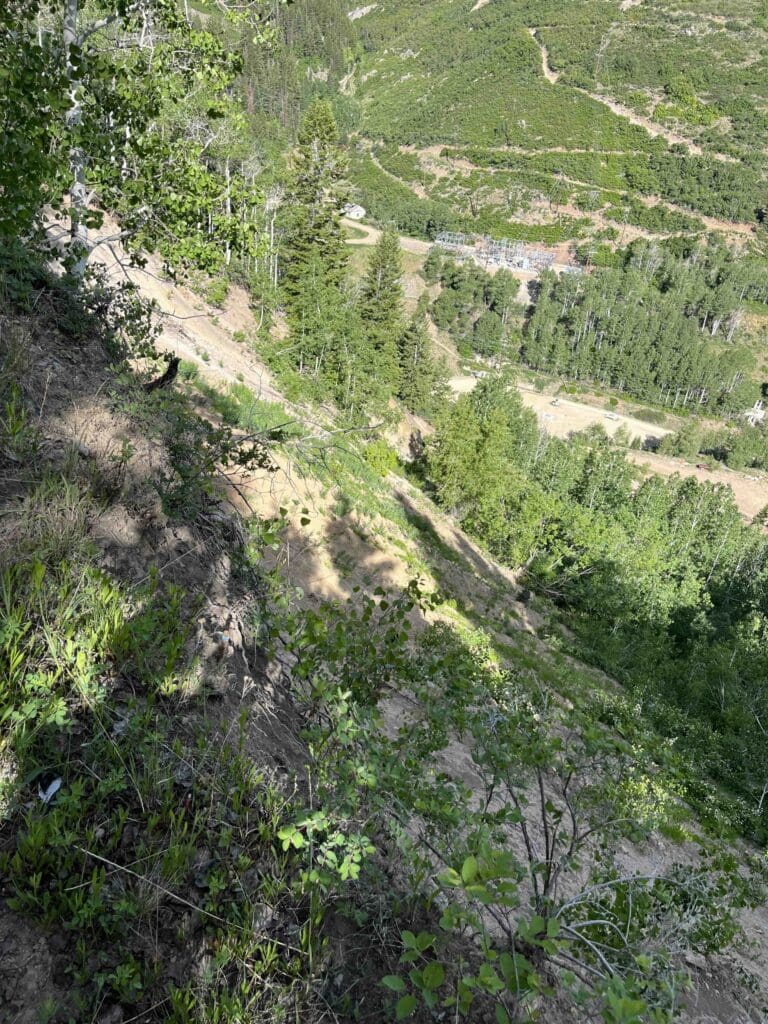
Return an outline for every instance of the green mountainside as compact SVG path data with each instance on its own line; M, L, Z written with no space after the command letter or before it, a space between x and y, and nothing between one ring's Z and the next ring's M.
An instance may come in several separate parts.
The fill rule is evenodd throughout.
M514 188L514 200L507 196L506 213L527 209L538 193L593 212L607 207L612 220L663 231L686 230L686 221L651 213L630 198L653 196L706 216L753 224L765 205L766 33L761 3L742 3L722 17L719 4L620 3L607 0L566 0L557 3L496 0L472 6L471 0L438 0L429 4L383 1L356 22L366 53L350 86L361 105L361 132L365 137L393 146L453 146L476 170L461 169L430 187L456 214L466 212L468 191L479 196L479 221L491 206L498 212L506 208L487 194ZM584 225L574 224L559 237L584 235ZM382 160L389 172L407 180L402 171Z
M644 1024L763 1023L768 1013L768 247L764 216L765 5L694 0L381 0L4 0L0 15L0 1024Z

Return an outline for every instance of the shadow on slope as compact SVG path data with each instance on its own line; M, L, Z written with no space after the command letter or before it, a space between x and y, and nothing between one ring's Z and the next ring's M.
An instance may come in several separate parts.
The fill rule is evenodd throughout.
M238 454L231 434L195 411L182 387L149 393L121 360L125 344L152 340L150 320L128 292L75 291L18 251L0 261L0 738L0 1003L16 1024L75 1020L167 1019L178 997L196 1015L228 988L247 962L226 954L212 973L213 950L248 935L281 949L305 924L307 911L288 895L296 867L272 845L272 834L291 807L285 769L300 772L307 758L281 665L270 662L255 621L267 595L257 561L248 560L243 524L227 505L217 466ZM272 987L293 1015L309 1004L305 985L285 977L280 954L259 973L247 966L254 992L246 1012L267 1012ZM275 876L271 905L264 903L263 874Z

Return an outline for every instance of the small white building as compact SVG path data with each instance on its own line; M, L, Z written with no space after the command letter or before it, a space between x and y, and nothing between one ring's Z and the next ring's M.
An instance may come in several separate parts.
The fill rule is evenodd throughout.
M360 221L365 217L366 213L365 208L357 204L349 203L344 206L343 211L344 215L351 220Z

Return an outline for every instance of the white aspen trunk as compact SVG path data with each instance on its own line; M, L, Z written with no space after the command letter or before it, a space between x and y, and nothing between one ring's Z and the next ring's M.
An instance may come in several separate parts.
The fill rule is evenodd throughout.
M726 342L731 343L736 331L740 325L742 315L741 311L737 311L732 314L729 324Z
M70 190L70 233L77 260L72 270L73 277L80 279L84 276L89 254L88 231L85 223L87 210L87 191L85 179L85 155L81 145L73 145L70 150L71 185ZM72 59L72 51L78 43L78 0L64 0L63 27L63 43L69 83L70 106L66 116L66 126L74 135L82 124L82 106L77 94L81 84L75 75Z
M121 180L124 181L128 178L129 172L127 154L131 137L131 128L128 123L125 127L125 144L121 166Z
M232 213L230 161L228 156L225 162L225 210L228 220L231 219ZM228 236L225 245L225 263L228 267L231 263L231 245Z
M273 213L270 222L270 254L272 277L272 283L276 289L278 282L278 263L277 254L275 251L275 230L276 214Z

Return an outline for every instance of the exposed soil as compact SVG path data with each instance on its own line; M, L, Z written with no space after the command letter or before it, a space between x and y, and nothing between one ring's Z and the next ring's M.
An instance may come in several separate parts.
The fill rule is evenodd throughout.
M565 439L575 432L583 431L596 424L601 424L610 437L623 427L634 438L660 437L670 433L668 429L646 423L630 416L603 410L565 398L555 398L550 394L539 392L522 385L518 385L522 400L526 406L534 410L547 432ZM451 378L449 383L455 394L465 394L473 391L479 380L470 375Z
M550 64L548 51L546 46L541 40L538 33L538 29L532 27L528 29L529 33L539 46L541 52L542 66L542 72L546 80L551 84L557 84L559 77L559 73L554 70Z
M632 193L638 201L649 207L663 206L673 212L695 217L703 223L708 231L724 233L732 244L744 244L755 232L754 225L744 222L733 221L708 216L658 196L646 196L639 193ZM416 152L425 171L441 179L447 179L457 172L469 174L478 171L491 176L498 172L497 168L479 167L466 158L441 156L443 145L435 145L418 150L413 147L403 147L405 151ZM510 146L499 146L499 151L522 155L540 153L586 153L612 155L631 155L631 151L609 151L559 147L546 148ZM618 227L617 222L605 220L599 212L586 212L570 205L559 205L559 211L573 217L590 219L598 230ZM662 233L652 233L629 223L622 230L624 243L638 237L661 238L668 236ZM573 178L561 176L562 182L586 189L594 188L593 184ZM521 220L526 223L535 223L537 219L521 216ZM548 206L548 201L543 200L536 208L544 210ZM549 215L543 222L552 223L554 219Z
M174 353L197 364L204 375L214 383L233 383L240 378L262 398L289 406L277 389L269 371L248 347L233 340L233 332L255 327L254 315L242 289L232 287L223 310L214 310L187 287L167 281L157 260L150 259L145 270L127 268L117 252L100 249L99 254L115 280L126 274L135 281L145 296L158 302L163 333L160 340ZM606 417L605 411L568 399L561 399L557 407L551 405L552 397L521 388L523 402L535 411L547 432L563 437L599 422L612 437L623 425L634 438L660 437L671 431L618 413ZM738 506L744 515L751 519L768 504L768 480L756 475L726 470L705 470L678 459L644 452L629 452L631 459L664 476L678 474L730 486ZM381 236L381 230L360 222L345 220L345 226L365 233L365 237L348 239L350 245L374 246ZM405 251L424 257L432 246L423 240L401 236L401 245ZM457 394L469 392L477 383L477 378L457 376L450 379L451 386ZM452 348L439 335L432 338L444 355L454 355ZM535 278L535 273L514 272L524 282ZM110 225L105 225L104 232L113 230Z
M648 207L664 206L671 211L690 216L694 216L703 222L707 230L720 232L730 236L732 241L741 241L742 243L755 234L755 229L753 225L747 223L731 221L707 216L657 196L645 196L638 194L637 199Z
M366 233L364 238L354 237L348 238L348 244L352 245L375 246L383 234L380 229L358 221L353 221L345 218L341 222L348 228ZM419 255L427 255L432 247L430 242L406 236L400 236L400 245L405 251Z
M106 361L95 352L78 366L48 343L34 352L35 368L28 381L31 394L37 395L53 459L74 447L92 471L107 472L112 455L126 439L135 447L130 477L121 484L120 496L92 527L92 538L101 550L105 569L134 582L147 575L149 564L158 563L162 576L205 596L205 609L195 640L207 665L205 641L215 627L241 638L242 644L221 672L218 709L213 716L224 726L237 720L248 693L250 750L260 759L274 755L298 764L302 756L283 697L260 670L240 615L238 589L232 580L224 533L205 533L166 520L150 480L165 454L138 431L128 416L110 408L103 388L108 378ZM543 659L552 654L537 634L547 624L541 615L517 598L517 574L497 564L417 490L400 477L389 477L390 492L418 533L418 541L384 517L362 515L354 507L338 511L338 490L299 476L288 460L281 460L282 473L236 480L231 499L265 516L284 506L291 508L288 542L279 556L288 579L302 588L304 603L348 598L357 584L367 591L378 585L402 588L416 573L460 600L465 614L478 617L502 640L521 633ZM128 273L146 296L158 301L165 346L196 363L213 384L242 379L267 399L282 400L269 374L252 351L232 338L234 330L251 330L255 321L243 294L233 289L224 311L214 311L188 289L163 279L158 263L151 261L145 271L124 270L114 261L109 273ZM0 912L0 1006L12 1008L13 1024L35 1024L42 999L59 997L59 956L67 950L67 937L43 931L4 908ZM721 958L692 965L697 984L691 999L691 1021L759 1021L757 1003L739 984L732 959ZM622 424L639 433L664 433L630 417L607 420L601 411L565 399L553 408L550 397L526 390L522 398L544 418L548 429L563 436L592 422L601 422L611 434ZM679 849L663 843L663 849L626 848L621 851L622 862L635 871L647 861L679 860ZM445 750L445 767L459 777L468 770L466 751L457 740ZM664 474L697 470L673 460L636 453L638 459ZM763 950L768 946L768 921L762 909L751 914L748 928ZM355 222L367 235L350 244L373 244L380 233ZM760 957L742 963L759 974L766 970ZM457 378L456 391L469 390L476 378ZM308 507L310 525L301 529L295 520ZM593 672L597 684L613 685L599 673ZM725 474L732 487L740 474ZM103 1024L124 1018L101 1016ZM216 529L226 530L226 515ZM759 506L768 503L768 487Z
M74 520L97 565L125 584L145 584L154 570L159 581L179 586L186 595L184 613L192 625L187 650L196 667L189 680L189 694L202 698L194 708L181 703L175 715L178 729L197 729L205 715L208 724L226 734L245 716L245 742L254 762L273 770L276 765L301 767L305 760L286 691L274 692L264 669L269 667L246 622L243 585L232 571L229 552L238 542L240 525L227 508L223 493L211 496L206 507L190 519L167 516L155 483L169 464L166 443L150 428L154 398L115 374L107 353L96 337L73 340L58 333L55 309L45 321L43 294L36 318L1 319L0 344L6 346L16 335L24 347L23 391L41 436L41 453L33 466L7 460L0 451L0 563L26 550L38 551L35 521L21 504L42 477L65 478L72 486L67 498L46 504L40 527L46 537ZM69 968L77 961L72 934L58 927L45 928L16 914L4 901L14 893L0 877L0 1020L5 1024L36 1024L45 1017L46 1002L57 1005L63 1014L75 983ZM177 985L195 976L201 957L198 939L192 933L182 953L175 939L166 946L159 926L156 934L135 932L137 956L154 956ZM134 682L118 673L108 679L112 700L127 704L135 697ZM101 1024L122 1024L132 1012L106 1001L90 1019ZM72 766L86 763L77 743L86 735L74 727L66 750ZM218 332L206 309L201 344L215 344ZM187 299L164 281L165 300L183 310ZM0 776L6 781L15 774L2 749ZM200 897L189 890L183 898L194 901ZM30 798L36 800L36 782L29 788ZM131 451L121 470L121 452ZM226 634L225 649L214 637ZM71 1020L82 1019L71 1005ZM7 819L0 816L0 829L7 828Z
M739 472L725 468L715 470L703 469L682 460L649 452L629 451L628 456L633 462L648 469L649 474L656 474L667 477L676 474L685 477L692 477L699 481L723 485L731 488L737 505L743 515L749 519L753 518L768 505L768 478L761 474Z

